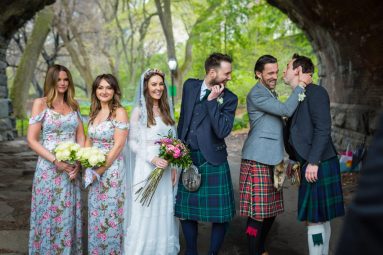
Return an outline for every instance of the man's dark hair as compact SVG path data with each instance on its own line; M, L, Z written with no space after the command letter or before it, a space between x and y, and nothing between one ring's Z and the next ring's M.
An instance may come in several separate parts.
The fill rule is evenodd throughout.
M310 58L303 56L298 55L300 54L295 53L292 58L293 60L294 58L293 65L293 69L295 69L300 66L302 67L302 72L305 73L314 73L314 65Z
M220 67L222 61L223 62L227 62L232 63L232 59L229 55L220 53L213 53L206 59L205 64L205 69L206 73L208 73L210 69Z
M277 58L274 57L270 55L263 55L257 60L255 64L254 69L255 78L258 79L257 75L256 77L256 72L262 72L264 70L264 66L267 64L272 63L277 63Z

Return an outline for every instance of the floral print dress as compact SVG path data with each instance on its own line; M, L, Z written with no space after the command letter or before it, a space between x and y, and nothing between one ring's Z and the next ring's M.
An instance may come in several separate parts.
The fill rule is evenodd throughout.
M104 173L101 177L100 181L96 181L90 185L88 197L88 252L93 255L100 254L121 254L123 246L123 215L125 195L125 177L123 156L120 154L110 167ZM115 128L122 129L128 129L128 124L109 119L95 126L91 123L88 129L88 133L93 145L106 153L111 150L114 144L114 134Z
M37 163L36 169L33 182L32 195L30 225L29 248L29 253L34 255L38 254L42 255L57 254L71 254L75 255L82 254L82 233L81 210L81 182L80 177L71 181L67 173L62 171L58 171L55 165L46 159L39 157ZM69 114L63 115L48 108L28 121L30 125L39 122L42 124L42 145L51 152L60 142L67 141L75 141L77 128L79 124L79 116L77 112L73 111Z

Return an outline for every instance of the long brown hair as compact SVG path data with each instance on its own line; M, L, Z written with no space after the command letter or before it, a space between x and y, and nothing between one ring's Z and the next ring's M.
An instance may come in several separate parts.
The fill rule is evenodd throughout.
M163 72L157 69L151 69L146 72L144 76L144 95L146 103L147 113L147 126L149 127L153 125L156 125L156 123L153 112L153 100L148 91L148 82L151 77L156 76L156 75L161 77L164 83L165 88L159 101L159 108L161 112L161 117L163 121L166 125L174 125L175 121L171 118L170 110L168 101L167 88L165 82L165 76Z
M70 71L64 66L56 64L49 67L47 71L45 80L44 85L44 95L46 98L46 103L49 108L54 108L52 104L57 97L57 85L59 74L62 71L66 72L68 79L68 88L64 95L64 102L68 104L70 108L74 111L78 110L79 106L76 100L74 99L75 93L74 85Z
M121 103L120 102L121 96L121 92L117 79L111 74L102 74L98 76L97 76L92 85L91 101L90 112L90 116L89 123L92 123L101 109L101 105L100 101L97 97L96 95L96 91L98 87L102 80L105 80L112 88L114 92L113 98L110 101L108 105L109 107L110 113L108 117L109 118L115 115L117 108L122 107Z

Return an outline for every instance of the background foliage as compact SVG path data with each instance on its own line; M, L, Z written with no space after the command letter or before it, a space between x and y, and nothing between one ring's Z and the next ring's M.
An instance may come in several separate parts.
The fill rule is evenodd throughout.
M57 0L53 7L54 17L40 54L28 89L24 90L30 102L23 104L28 114L32 98L41 97L45 72L48 66L54 63L63 64L71 70L76 86L76 96L80 101L82 114L87 115L89 88L93 79L100 73L111 73L117 76L124 93L124 105L129 106L134 99L135 90L142 72L148 68L159 68L167 73L167 85L171 84L170 73L167 64L169 53L174 47L174 57L179 61L174 82L177 87L176 109L180 106L179 97L183 81L189 77L204 78L204 60L211 52L222 52L230 54L233 58L233 80L227 85L239 98L239 107L234 129L245 127L248 121L245 112L246 96L252 86L256 83L253 71L255 61L262 55L271 54L279 60L280 77L293 52L311 57L316 65L317 61L309 42L301 30L296 27L287 17L277 9L269 5L263 0L206 0L86 0L82 1L70 0ZM17 89L18 83L14 80L28 41L37 24L32 19L14 36L7 53L8 66L7 70L9 89ZM290 90L280 79L276 89L282 101L288 97ZM171 15L170 21L160 22L165 15Z

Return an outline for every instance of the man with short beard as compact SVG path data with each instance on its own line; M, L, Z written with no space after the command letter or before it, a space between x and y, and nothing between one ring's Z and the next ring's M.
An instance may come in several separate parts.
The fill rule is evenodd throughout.
M209 255L217 254L224 238L229 222L235 214L235 207L232 183L229 166L227 160L227 152L224 138L228 136L232 129L238 100L237 96L225 87L227 81L231 80L232 60L230 56L218 53L213 53L205 60L205 70L206 74L204 80L190 79L184 82L180 117L177 130L179 138L189 146L193 163L198 169L201 175L201 183L199 189L195 191L191 191L182 184L182 174L179 182L175 208L175 215L180 219L186 243L186 255L197 255L198 221L211 222L212 226Z
M284 211L282 190L274 188L273 179L273 173L275 166L283 162L284 151L283 138L283 121L282 117L291 117L299 103L298 99L298 95L304 92L304 88L308 82L311 82L311 76L300 77L300 81L291 85L292 93L285 103L279 101L275 90L278 74L278 68L277 59L270 55L264 55L257 60L254 70L255 78L259 80L256 85L252 88L247 97L247 107L250 123L250 129L242 151L242 159L240 171L240 215L248 217L246 232L248 239L249 254L254 255L267 254L264 246L266 237L277 215Z

